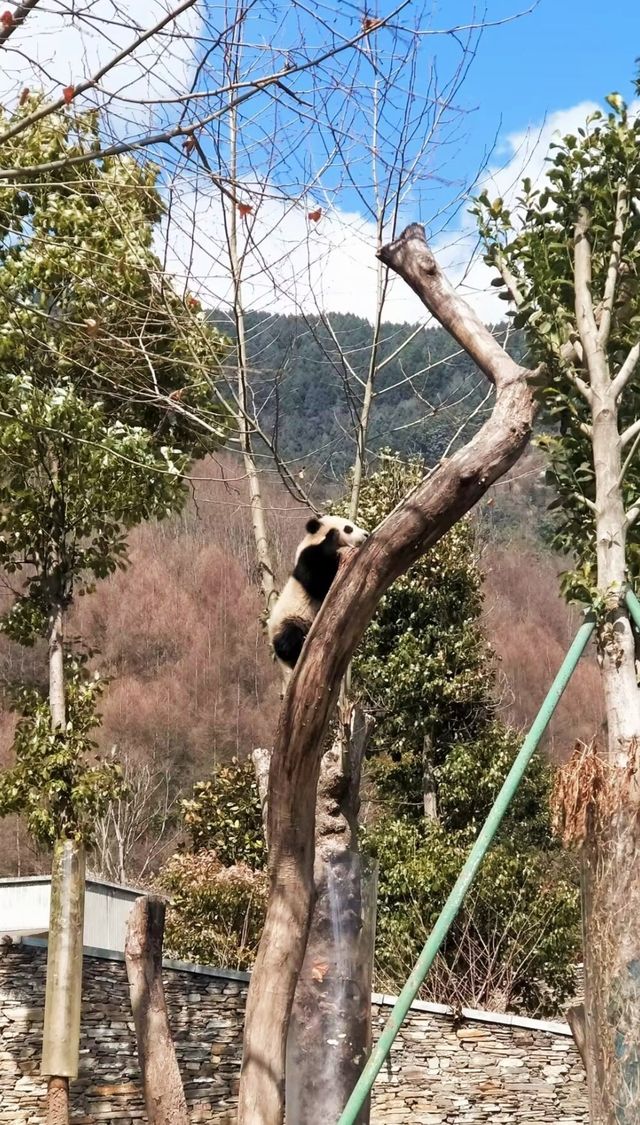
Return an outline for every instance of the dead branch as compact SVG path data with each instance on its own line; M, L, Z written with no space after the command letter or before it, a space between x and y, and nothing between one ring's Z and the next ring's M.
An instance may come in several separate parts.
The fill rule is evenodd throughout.
M189 1125L186 1101L169 1026L162 977L162 947L166 907L165 900L158 896L142 896L135 901L130 911L125 948L125 957L138 1050L139 1063L143 1082L145 1103L149 1125Z
M383 261L407 281L432 313L470 355L497 389L492 415L469 444L442 464L392 513L347 564L342 578L333 588L316 619L285 696L274 748L269 787L270 895L264 930L248 996L239 1107L239 1125L282 1125L286 1034L295 989L304 954L313 900L314 829L316 792L323 739L337 698L338 686L350 659L385 590L452 527L518 459L529 441L535 407L527 380L531 373L514 362L500 347L483 324L446 281L426 243L423 228L415 224L379 252Z

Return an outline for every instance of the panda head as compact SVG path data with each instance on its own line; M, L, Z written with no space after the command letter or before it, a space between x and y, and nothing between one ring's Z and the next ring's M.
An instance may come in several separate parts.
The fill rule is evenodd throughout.
M296 561L305 548L318 545L327 540L335 544L336 549L343 547L358 547L362 545L368 536L367 532L349 520L336 516L324 515L319 517L313 517L308 520L306 526L306 534L296 553Z

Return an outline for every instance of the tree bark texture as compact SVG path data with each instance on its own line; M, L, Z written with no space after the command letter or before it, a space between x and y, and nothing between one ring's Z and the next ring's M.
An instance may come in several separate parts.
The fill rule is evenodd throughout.
M585 989L587 1054L591 1120L594 1125L635 1125L640 1119L640 797L637 777L640 758L640 695L636 677L634 636L625 603L627 519L621 486L622 448L618 414L619 391L610 374L602 328L596 324L591 293L591 257L588 213L583 208L577 225L575 247L576 318L589 380L593 455L596 485L595 517L598 590L604 605L598 628L598 647L607 715L606 799L593 802L587 839L583 849L583 903L585 946Z
M135 901L130 911L125 948L125 957L136 1036L140 1069L143 1083L145 1103L149 1125L188 1125L187 1106L168 1021L162 976L162 951L166 906L164 900L157 896L142 896Z
M69 1079L65 1077L49 1077L48 1086L48 1102L47 1125L69 1125L70 1100Z
M315 621L283 701L270 774L268 819L270 892L265 925L248 995L239 1106L240 1125L282 1125L284 1106L285 1050L290 1012L306 946L314 896L313 866L316 792L323 741L337 697L338 687L352 654L386 589L451 528L519 458L529 441L534 411L526 370L509 358L469 307L448 285L427 245L422 227L412 224L396 241L381 249L382 260L407 281L431 311L497 387L493 413L475 437L465 447L443 463L392 512L359 551L352 553Z
M371 1028L370 1011L375 923L375 870L364 869L357 848L360 777L371 725L360 710L351 706L344 725L346 730L338 735L322 759L317 795L314 875L315 899L303 964L295 993L288 1038L286 1072L286 1125L325 1125L330 1121L337 1121L357 1081L370 1050ZM366 1125L370 1116L368 1104L358 1117L358 1125ZM348 750L348 762L344 762L345 746Z

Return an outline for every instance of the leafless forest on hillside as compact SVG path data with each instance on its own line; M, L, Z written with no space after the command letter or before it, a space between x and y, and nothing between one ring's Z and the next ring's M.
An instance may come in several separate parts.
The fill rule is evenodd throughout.
M77 600L70 625L94 654L93 661L110 680L102 708L103 723L97 734L100 754L115 752L136 777L144 767L148 794L138 793L143 827L151 815L155 827L143 830L132 853L127 878L139 877L150 847L156 862L144 868L145 879L178 840L177 801L197 779L207 776L216 764L247 756L255 746L271 746L280 704L280 685L265 635L245 479L238 461L226 454L198 465L192 474L191 497L180 518L139 528L131 537L130 567L99 586L90 598ZM493 532L490 513L506 501L525 512L528 476L520 469L517 484L497 486L487 511L478 515L478 536L485 581L485 627L497 659L501 715L524 729L531 721L576 629L578 618L559 597L557 576L561 561L515 534L509 543ZM588 740L601 725L598 674L593 658L583 661L553 723L546 748L556 761L566 758L577 736ZM266 479L265 502L277 549L278 581L286 574L304 524L305 510L294 502L273 476ZM0 823L2 874L38 871L41 862L14 817ZM36 653L15 646L2 637L0 644L2 678L9 681L19 676L36 678L43 666ZM15 716L4 710L0 720L2 763L7 763Z

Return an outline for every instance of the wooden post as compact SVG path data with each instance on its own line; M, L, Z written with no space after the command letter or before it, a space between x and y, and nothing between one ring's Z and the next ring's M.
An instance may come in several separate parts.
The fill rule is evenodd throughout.
M48 1125L66 1125L69 1120L69 1079L77 1076L79 1055L85 878L85 860L83 846L75 840L60 840L55 844L52 864L50 913L43 1043L41 1074L49 1076L48 1093Z
M168 1021L162 974L162 948L166 908L165 900L158 896L149 895L138 898L133 904L129 917L125 947L125 958L145 1101L149 1125L189 1125L186 1101Z

